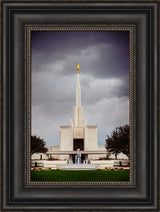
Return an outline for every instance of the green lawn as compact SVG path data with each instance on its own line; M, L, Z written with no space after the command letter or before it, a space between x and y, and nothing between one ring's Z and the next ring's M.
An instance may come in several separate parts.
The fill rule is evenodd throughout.
M31 171L31 181L129 181L129 170L55 170L53 171Z

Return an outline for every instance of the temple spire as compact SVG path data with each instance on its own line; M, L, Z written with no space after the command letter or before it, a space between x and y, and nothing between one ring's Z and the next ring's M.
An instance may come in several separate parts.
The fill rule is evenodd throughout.
M80 66L81 65L77 64L77 80L76 93L76 107L81 107L81 91L79 79L79 70Z

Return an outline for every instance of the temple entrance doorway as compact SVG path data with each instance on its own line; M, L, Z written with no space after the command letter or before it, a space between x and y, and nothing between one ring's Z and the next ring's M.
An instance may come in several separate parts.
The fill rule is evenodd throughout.
M80 149L81 150L79 151L84 150L84 139L73 139L73 150L74 150Z
M83 163L85 159L85 155L83 153L81 156L81 163Z

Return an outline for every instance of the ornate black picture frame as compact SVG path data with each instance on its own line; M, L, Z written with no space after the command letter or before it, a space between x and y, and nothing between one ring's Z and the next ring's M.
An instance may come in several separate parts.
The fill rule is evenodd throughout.
M2 1L1 6L2 16L1 20L2 26L2 70L1 75L2 93L2 105L1 116L2 114L1 157L2 161L1 165L2 211L32 210L51 211L111 211L118 210L122 211L127 210L158 210L159 194L158 180L159 178L158 167L158 158L159 105L158 98L159 94L158 83L159 79L158 62L158 9L159 3L151 1L141 2L130 2L124 1L120 2L98 1L64 1L60 2L54 1ZM135 38L136 42L133 42L133 51L132 64L134 73L129 79L134 81L132 90L135 95L133 95L134 104L130 108L132 116L134 120L132 129L133 141L132 149L133 153L133 179L131 185L115 184L72 184L68 183L62 184L31 184L28 180L29 173L27 168L29 162L27 154L30 131L28 124L30 121L29 110L27 98L31 88L27 70L30 65L30 51L27 50L28 41L27 32L30 26L51 26L55 25L61 27L68 27L81 26L82 28L96 26L101 27L108 25L129 26L134 28Z

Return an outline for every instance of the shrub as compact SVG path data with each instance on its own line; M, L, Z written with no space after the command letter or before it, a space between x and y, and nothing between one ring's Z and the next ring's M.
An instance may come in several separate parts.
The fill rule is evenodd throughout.
M49 159L46 160L60 160L60 159L52 157L49 158Z

